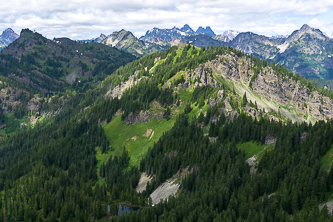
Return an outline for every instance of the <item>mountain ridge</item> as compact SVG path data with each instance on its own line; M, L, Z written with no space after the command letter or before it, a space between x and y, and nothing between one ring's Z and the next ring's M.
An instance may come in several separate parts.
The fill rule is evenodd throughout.
M152 41L145 41L138 39L130 32L123 29L118 32L114 32L102 41L101 43L110 46L114 47L120 50L123 50L127 52L136 56L142 56L156 51L160 51L165 49L169 47L169 44L165 42L161 41L155 37L150 40Z
M16 34L11 28L8 28L3 31L1 36L0 37L0 49L2 49L6 47L11 43L17 39L20 36Z

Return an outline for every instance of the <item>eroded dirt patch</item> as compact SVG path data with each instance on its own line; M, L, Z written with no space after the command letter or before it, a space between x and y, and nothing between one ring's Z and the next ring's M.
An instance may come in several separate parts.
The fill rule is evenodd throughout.
M174 179L167 181L158 187L150 196L152 200L152 205L156 205L157 204L162 200L167 200L170 196L174 196L177 192L180 186L179 184L174 184Z
M136 136L133 136L131 139L131 140L135 141L140 137Z
M143 173L140 178L139 182L136 188L136 192L141 193L146 190L146 187L148 183L149 182L151 181L153 177L151 176L147 177L149 176L145 173Z
M147 129L147 131L141 136L145 137L149 137L154 131L151 129Z

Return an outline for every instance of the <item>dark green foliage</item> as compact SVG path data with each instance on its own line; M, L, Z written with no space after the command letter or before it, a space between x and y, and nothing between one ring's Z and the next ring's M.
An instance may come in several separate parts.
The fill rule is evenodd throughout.
M181 82L181 84L185 82L185 79L183 75L181 75L181 77L175 80L174 85L177 86L179 85L177 84L180 84Z
M187 114L191 112L192 108L191 109L191 104L189 103L187 104L186 105L186 106L184 110L184 113Z
M247 105L248 101L247 102L246 92L245 92L242 98L241 106L244 107Z
M144 208L127 216L112 219L111 221L130 221L136 218L140 221L146 221L142 218L155 218L159 221L170 220L190 220L199 221L199 218L206 221L212 221L216 219L236 221L249 219L255 221L262 217L264 221L288 221L291 213L296 221L310 221L319 216L318 203L326 198L327 191L332 190L327 184L331 179L324 168L320 166L319 160L322 155L316 150L317 144L322 144L323 138L332 141L331 127L332 123L319 122L313 126L304 124L299 125L276 123L263 119L257 121L242 114L231 123L218 122L210 126L221 128L218 134L218 143L211 144L194 122L189 122L186 115L180 115L173 129L164 135L159 142L155 144L146 157L141 161L140 170L156 175L155 180L147 187L147 194L174 174L180 169L190 166L194 169L182 183L182 188L177 198L173 198L152 208ZM240 142L253 141L262 142L267 135L277 135L278 139L275 150L270 152L266 153L259 165L257 173L252 177L249 173L249 167L245 162L244 155L236 149L235 143ZM320 213L322 221L328 221L330 218L325 210ZM310 137L300 144L300 135L306 131ZM324 154L331 147L331 143L325 144L322 149ZM168 153L177 151L177 155L171 157Z
M201 107L205 105L205 100L209 98L212 94L213 89L210 85L206 85L208 86L196 87L193 93L191 101L193 102L197 102L199 105L199 107Z
M118 51L117 49L100 44L93 43L87 44L78 43L65 38L49 40L37 33L27 29L22 31L20 37L0 53L0 71L1 75L8 77L16 82L26 85L26 88L29 92L34 91L28 88L46 92L50 91L63 92L67 89L74 89L81 92L86 91L86 87L91 88L95 82L104 80L105 77L113 72L118 68L135 59L133 55ZM81 84L69 84L63 79L74 72L79 75L82 73L79 79L82 79Z
M0 108L0 124L3 124L5 121L5 116L1 105Z
M166 111L164 112L163 117L164 118L168 120L170 119L170 117L171 111L169 107L168 107Z

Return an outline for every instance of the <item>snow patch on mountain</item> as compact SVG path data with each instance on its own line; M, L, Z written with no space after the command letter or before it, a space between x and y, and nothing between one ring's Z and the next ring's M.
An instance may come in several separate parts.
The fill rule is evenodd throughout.
M239 33L240 32L232 30L228 30L226 31L222 34L230 39L230 41L234 39Z
M264 35L267 37L271 39L285 38L286 38L290 35Z
M286 42L282 44L277 46L279 48L280 52L281 53L282 53L288 48L289 44L290 43Z

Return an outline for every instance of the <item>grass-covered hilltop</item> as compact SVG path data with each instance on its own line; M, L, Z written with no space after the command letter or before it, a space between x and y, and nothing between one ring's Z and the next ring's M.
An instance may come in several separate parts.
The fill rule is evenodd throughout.
M183 45L147 55L120 67L94 87L88 87L86 92L76 90L61 96L50 96L49 100L60 100L62 105L48 106L49 110L57 110L41 120L5 135L0 140L0 188L1 194L0 209L0 221L213 221L332 221L333 177L332 165L333 161L333 104L333 91L317 87L315 83L291 72L283 66L249 55L230 47L199 47ZM0 111L0 121L7 117ZM130 208L129 213L122 213Z

